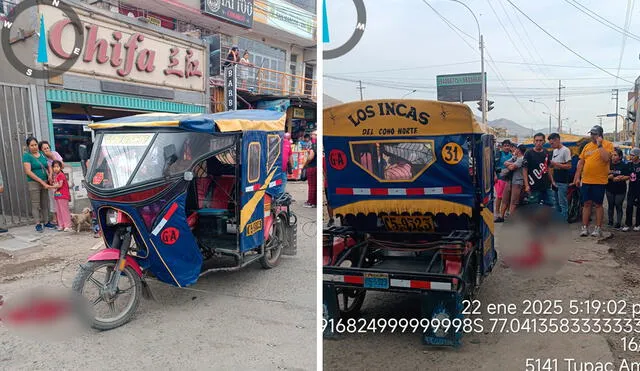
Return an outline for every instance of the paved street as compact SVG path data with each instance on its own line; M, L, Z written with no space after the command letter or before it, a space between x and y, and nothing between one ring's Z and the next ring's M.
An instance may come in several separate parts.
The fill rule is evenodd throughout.
M524 370L526 358L556 358L560 360L570 357L587 361L614 362L617 370L623 360L630 362L640 362L637 352L623 351L621 339L625 334L561 333L532 334L522 330L515 333L500 333L487 331L486 324L484 333L463 335L463 345L458 349L430 348L422 345L418 333L348 334L337 340L324 340L323 345L324 368L334 370L366 370L392 367L399 370L419 369L478 370ZM485 282L476 298L481 301L484 309L487 304L516 303L521 309L523 300L563 300L565 318L569 300L622 300L629 305L640 302L640 295L637 250L638 233L614 232L608 240L599 242L594 238L579 238L575 224L565 229L568 240L552 247L557 251L564 246L572 262L567 262L556 272L552 270L530 274L515 272L501 262ZM419 297L399 294L368 293L363 308L363 318L421 318ZM496 246L502 257L515 251L518 239L507 238L509 224L496 224ZM483 311L484 324L489 323L490 318L525 318L521 315L486 315ZM583 313L579 317L614 317ZM558 370L566 370L564 363L558 365Z
M298 216L298 256L282 258L281 265L271 270L264 270L257 263L237 272L211 274L202 278L193 287L181 289L156 282L150 284L158 302L142 300L135 317L131 322L117 329L105 332L89 331L68 339L54 342L24 338L0 326L0 369L12 370L25 369L96 369L133 368L146 370L169 369L263 369L316 370L316 280L315 209L301 208L306 196L306 183L289 183L288 190L296 200L293 207ZM11 297L36 287L55 287L70 286L79 264L95 251L89 250L99 241L86 232L79 235L46 232L44 250L13 258L0 254L0 295L4 295L6 303Z

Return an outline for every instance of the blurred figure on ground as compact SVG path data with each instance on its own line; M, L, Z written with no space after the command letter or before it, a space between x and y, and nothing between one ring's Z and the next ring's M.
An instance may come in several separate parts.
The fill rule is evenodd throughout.
M511 142L508 140L504 140L501 145L500 150L496 155L496 160L495 167L496 171L495 188L496 195L495 208L497 214L499 215L502 208L503 196L504 190L507 185L508 179L504 179L508 172L504 162L510 161L513 156L511 152ZM497 217L495 222L502 222L501 217ZM506 201L508 208L508 201Z
M623 154L621 149L616 148L612 155L610 169L608 178L608 182L606 186L606 194L608 205L608 225L613 228L614 224L614 209L616 213L615 226L616 229L622 228L621 227L623 212L623 204L627 190L627 180L629 180L629 168L622 160Z
M508 208L510 212L510 215L514 215L515 210L519 203L524 185L523 169L522 169L524 158L524 154L527 150L524 145L518 145L514 151L514 155L510 160L505 162L505 167L511 174L506 177L510 179L504 190L503 197L505 201L502 205L499 216L496 220L496 222L504 222L504 217Z
M596 212L596 224L590 236L597 237L601 236L601 230L604 217L604 211L602 206L608 181L611 154L614 150L613 143L603 139L603 130L601 126L596 125L589 132L592 141L585 145L580 155L575 176L573 182L580 186L583 204L582 221L580 236L589 236L589 223L591 215L592 206L595 206Z
M553 133L549 135L548 140L553 150L552 158L550 164L550 171L554 185L553 189L556 209L561 215L566 222L568 218L568 204L567 199L568 187L570 182L569 177L569 172L572 166L571 162L572 158L570 149L562 144L560 135L557 133Z
M633 148L630 153L631 161L628 165L629 179L629 187L627 197L626 216L625 225L622 230L629 231L632 227L634 231L640 231L640 148ZM635 208L635 224L633 224L633 218L634 206Z

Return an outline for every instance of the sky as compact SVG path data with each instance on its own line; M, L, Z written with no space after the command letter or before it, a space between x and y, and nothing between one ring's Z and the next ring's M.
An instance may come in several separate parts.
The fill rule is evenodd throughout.
M488 113L488 119L508 118L525 127L536 129L548 127L549 116L542 113L551 110L555 127L558 114L558 79L562 80L562 105L563 131L582 134L600 121L597 115L614 113L616 108L611 89L619 88L619 107L627 107L627 92L633 91L633 83L640 73L640 2L619 0L462 0L478 17L485 44L485 70L487 74L488 99L494 101L494 109ZM362 79L364 99L391 98L436 99L436 75L475 72L480 72L480 53L478 49L478 29L471 13L462 5L450 0L364 0L367 13L366 29L359 43L349 53L338 58L324 61L324 93L345 102L361 99L357 81ZM323 49L331 49L344 43L353 32L356 16L355 6L348 0L326 0L330 40ZM625 37L622 32L609 28L576 9L576 2L624 30L627 19L627 9L630 13L627 31L634 35ZM546 31L580 56L576 55L546 34L511 5L510 1ZM602 124L606 132L614 131L614 118L604 118ZM452 30L425 2L429 4L460 31ZM478 116L477 102L466 102ZM622 129L622 119L618 119L618 128ZM626 111L618 110L619 114L626 115Z

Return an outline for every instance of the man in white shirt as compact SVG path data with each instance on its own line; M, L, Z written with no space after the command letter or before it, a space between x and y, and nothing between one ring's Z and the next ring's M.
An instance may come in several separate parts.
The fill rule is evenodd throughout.
M559 133L553 133L549 135L548 140L553 150L552 159L550 163L550 170L552 178L552 187L555 197L555 205L557 210L566 221L568 217L568 207L567 196L568 186L570 182L569 176L569 172L572 166L571 161L571 150L561 143L561 139Z

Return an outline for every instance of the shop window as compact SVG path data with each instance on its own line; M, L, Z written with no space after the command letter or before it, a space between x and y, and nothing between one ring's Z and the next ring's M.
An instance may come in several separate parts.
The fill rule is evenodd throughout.
M436 161L434 149L434 142L431 140L389 140L375 142L371 141L355 142L350 142L352 161L377 180L381 182L413 182L429 167Z
M86 145L90 147L92 142L92 137L90 129L87 126L88 122L82 121L58 120L54 120L53 123L54 139L53 143L56 151L60 154L65 162L80 162L79 149L80 145Z
M248 161L247 159L248 167L248 182L253 183L259 180L260 176L260 152L261 148L259 142L251 142L248 146Z
M268 136L268 158L267 165L268 173L273 168L277 161L280 156L281 150L281 139L280 135L274 134Z

